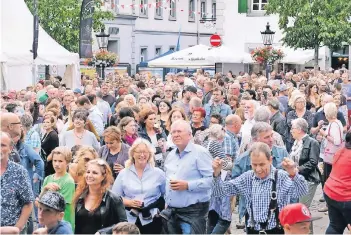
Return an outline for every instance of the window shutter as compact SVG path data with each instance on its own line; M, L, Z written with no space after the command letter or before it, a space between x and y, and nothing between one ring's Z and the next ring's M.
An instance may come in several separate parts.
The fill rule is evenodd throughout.
M248 0L238 0L238 13L247 13L248 5Z

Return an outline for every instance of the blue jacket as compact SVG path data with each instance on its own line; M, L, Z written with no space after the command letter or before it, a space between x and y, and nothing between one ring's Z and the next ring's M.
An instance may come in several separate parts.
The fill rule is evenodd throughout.
M232 111L229 105L223 103L221 104L220 105L220 114L224 121L228 115L232 114ZM204 108L206 112L205 123L205 127L209 127L210 122L210 118L212 114L211 112L211 108L212 104L206 103L208 104L205 104Z
M32 186L33 186L33 179L37 179L42 181L44 178L44 163L42 159L39 155L39 154L34 151L31 147L26 144L19 142L16 147L17 147L17 150L20 157L20 164L28 171Z
M232 172L232 179L233 179L250 170L252 170L251 165L249 153L249 151L247 151L243 153L235 160L234 165ZM288 153L286 149L282 147L276 146L274 145L272 148L272 153L273 159L272 164L275 168L280 169L282 169L281 164L284 158L288 157ZM246 212L246 203L245 198L241 197L239 199L239 219L243 218Z

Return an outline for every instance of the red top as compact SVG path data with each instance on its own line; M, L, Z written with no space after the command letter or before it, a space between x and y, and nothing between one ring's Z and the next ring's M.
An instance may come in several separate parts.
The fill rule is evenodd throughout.
M326 182L324 187L324 191L328 197L334 200L339 201L351 201L351 149L344 148L335 153L333 163L332 170L329 177Z

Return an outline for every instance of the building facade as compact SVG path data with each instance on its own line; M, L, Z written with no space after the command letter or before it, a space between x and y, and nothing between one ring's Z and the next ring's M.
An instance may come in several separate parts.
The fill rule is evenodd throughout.
M178 39L180 37L179 48L181 50L199 44L209 45L209 38L215 32L215 28L207 28L199 21L204 17L215 17L217 0L110 0L106 0L105 7L115 12L115 19L104 23L110 36L107 50L117 53L119 56L121 64L131 64L131 74L136 73L136 67L140 62L147 61L165 53L170 50L176 50Z
M269 0L217 0L217 12L216 14L217 18L216 29L217 33L221 35L223 39L223 44L229 47L233 50L233 53L248 53L257 47L262 47L263 45L261 34L260 32L265 30L267 22L270 22L271 30L276 31L273 46L282 46L282 31L279 30L278 21L278 16L274 15L266 15L264 9ZM335 68L335 59L341 60L340 56L334 53L332 54L328 48L323 48L320 52L319 61L319 65L322 70L328 70L333 64ZM300 66L300 70L306 67L313 67L313 60L307 64ZM346 60L344 53L342 60L347 64L349 64L348 56ZM239 70L247 70L247 68L242 64ZM349 54L349 50L347 50L347 57Z

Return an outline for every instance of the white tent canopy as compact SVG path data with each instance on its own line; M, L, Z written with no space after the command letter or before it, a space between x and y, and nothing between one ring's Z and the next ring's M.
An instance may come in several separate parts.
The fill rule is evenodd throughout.
M190 68L209 67L213 67L217 63L243 63L244 57L241 55L237 55L229 48L224 46L218 47L210 47L203 45L198 45L191 47L151 61L148 64L149 67L154 67L177 68L184 68L182 67Z
M289 64L304 64L314 59L314 50L292 49L294 48L280 46L282 47L275 47L275 49L279 49L282 50L285 55L283 59L279 61L280 63ZM244 55L245 59L244 58L244 63L246 63L250 64L255 63L252 59L250 54L246 53L248 55ZM319 49L319 58L320 58L324 57L325 53L325 48L323 47Z
M203 45L196 45L171 54L151 61L148 64L149 67L153 67L176 68L193 68L206 67L210 67L215 66L213 62L209 60L209 51L210 47Z
M53 39L39 26L38 56L34 62L32 58L33 56L31 52L33 39L33 17L23 0L0 0L1 8L1 39L0 58L2 65L5 83L7 85L7 89L20 89L32 84L32 73L30 72L33 64L38 65L74 65L78 68L79 65L79 55L76 53L71 53L60 45ZM78 86L79 75L75 72L72 84L66 84L72 88ZM17 69L23 70L22 74ZM78 69L74 69L74 70L78 73ZM18 82L20 78L22 82Z

